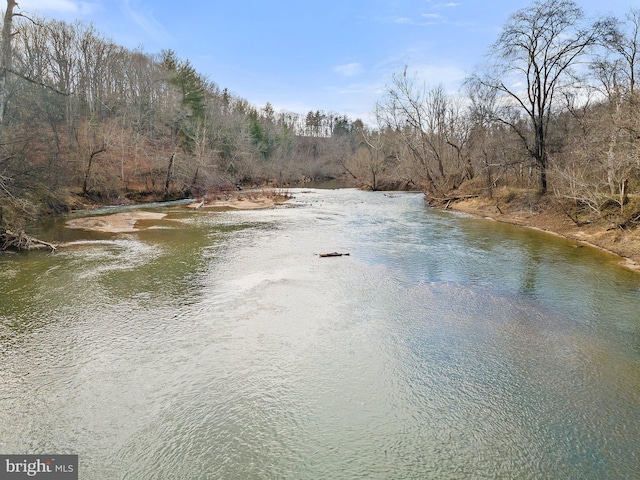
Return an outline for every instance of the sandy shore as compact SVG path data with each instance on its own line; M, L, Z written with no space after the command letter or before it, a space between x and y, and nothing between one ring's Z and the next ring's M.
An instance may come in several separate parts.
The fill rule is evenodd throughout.
M159 220L167 217L165 213L141 211L132 211L106 215L95 216L73 219L66 222L66 228L79 229L109 233L131 233L143 230L152 226L148 224L140 225L139 221ZM282 203L292 197L271 191L254 191L245 193L219 194L214 198L192 203L187 207L195 209L227 209L250 210L271 208Z
M479 197L453 202L446 208L457 211L497 221L535 229L550 233L591 246L620 257L619 263L623 266L640 273L640 236L636 230L625 231L620 229L611 229L605 224L596 223L582 226L578 226L562 213L549 208L524 208L520 205L505 205L489 199Z
M110 233L129 233L139 231L142 229L137 227L137 222L141 220L158 220L163 218L167 215L163 213L140 211L135 212L126 212L100 216L87 217L70 220L66 222L66 228L79 229Z
M207 198L193 203L187 206L196 209L200 208L209 209L225 209L250 210L271 208L281 204L290 199L292 197L273 191L251 191L244 193L237 193L219 194L212 198Z

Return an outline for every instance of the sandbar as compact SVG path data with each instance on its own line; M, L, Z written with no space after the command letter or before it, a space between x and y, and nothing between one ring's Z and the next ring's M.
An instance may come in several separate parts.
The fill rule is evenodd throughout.
M137 211L135 212L123 212L114 214L88 217L73 219L66 222L67 228L88 230L109 233L130 233L139 231L145 228L140 228L136 225L139 220L158 220L164 218L167 214L156 212Z

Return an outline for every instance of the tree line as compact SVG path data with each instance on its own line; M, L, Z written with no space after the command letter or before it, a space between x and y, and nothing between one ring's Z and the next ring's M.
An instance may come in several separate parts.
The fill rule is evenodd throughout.
M305 115L285 111L276 112L270 104L258 107L220 87L196 71L189 61L178 58L172 50L153 55L124 48L105 38L90 24L78 22L72 24L44 18L22 16L14 0L8 0L4 19L0 73L0 204L3 222L29 218L41 210L64 211L81 201L89 200L107 202L153 198L181 198L244 184L281 186L302 183L311 179L334 178L342 172L337 159L348 156L355 147L357 132L363 124L333 112L315 111Z
M24 16L14 0L8 0L3 24L0 66L0 225L23 221L42 211L64 211L87 199L102 202L195 196L240 185L296 186L312 179L338 178L371 189L421 189L432 199L449 198L461 190L491 196L498 187L532 189L596 213L613 204L623 212L631 196L640 186L640 106L636 84L640 11L631 7L625 18L587 19L574 1L537 1L510 16L489 52L489 62L468 78L460 92L450 94L441 86L425 86L407 67L394 74L382 98L374 105L374 125L333 112L311 111L306 114L274 110L271 104L259 108L199 74L190 62L167 50L155 55L122 47L101 35L92 25Z

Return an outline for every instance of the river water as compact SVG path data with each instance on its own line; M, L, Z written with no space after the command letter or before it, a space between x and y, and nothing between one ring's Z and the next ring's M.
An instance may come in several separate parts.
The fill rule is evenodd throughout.
M48 240L68 242L57 254L0 255L0 454L79 454L81 479L412 478L640 478L640 276L617 266L615 257L547 234L427 208L419 194L345 190L295 190L290 206L260 211L191 211L181 206L155 207L169 216L134 234L104 234L67 230L58 223L41 231ZM316 254L337 251L351 255L322 259Z

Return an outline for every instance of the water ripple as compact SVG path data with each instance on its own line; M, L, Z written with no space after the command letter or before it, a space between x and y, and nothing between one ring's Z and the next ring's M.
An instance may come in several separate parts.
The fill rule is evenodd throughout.
M559 239L425 208L420 194L306 190L293 192L300 207L254 212L198 213L167 209L172 221L180 221L181 229L154 230L107 240L77 242L53 256L28 256L11 263L0 283L0 449L13 452L58 451L79 453L83 478L443 478L634 478L640 475L637 441L640 436L640 336L638 278L609 265L596 252L574 249ZM322 251L350 251L350 257L319 258Z

